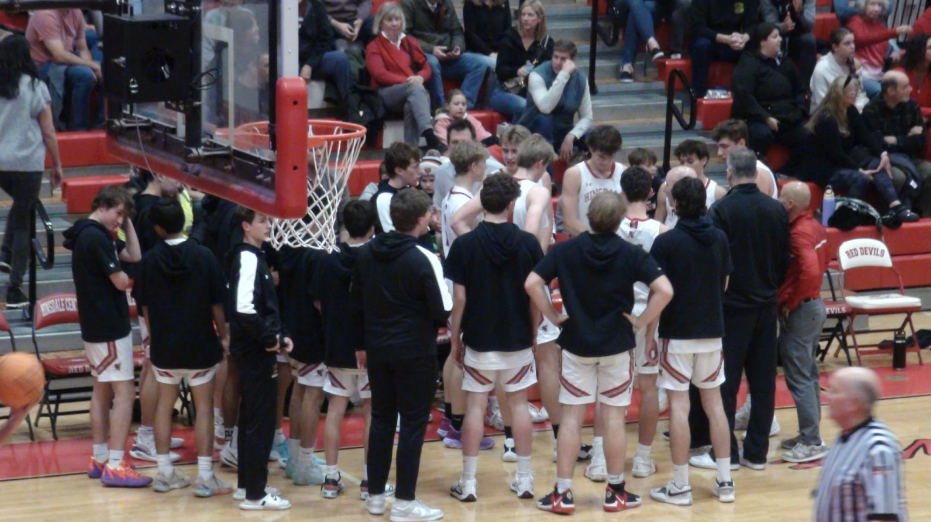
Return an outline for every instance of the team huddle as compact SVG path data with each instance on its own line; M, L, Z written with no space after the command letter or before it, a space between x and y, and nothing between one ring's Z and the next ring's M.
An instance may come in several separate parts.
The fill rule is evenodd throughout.
M439 432L447 446L462 449L463 471L448 492L465 503L478 500L477 465L479 451L495 445L483 432L490 401L505 431L503 459L518 466L510 488L520 499L536 499L531 465L532 417L541 413L528 404L527 391L536 382L555 435L556 486L536 502L539 509L565 514L576 510L571 488L575 462L590 459L584 476L607 484L603 510L613 512L640 506L641 498L625 489L625 418L637 374L640 378L640 430L631 473L640 479L657 472L650 454L662 399L670 401L674 480L650 492L654 500L680 505L693 503L688 478L688 392L690 383L699 389L708 418L717 474L712 491L723 503L735 500L728 426L718 389L724 381L722 300L732 267L726 235L703 218L714 189L693 172L664 187L662 208L677 219L672 229L647 215L654 184L649 171L614 162L622 140L616 129L602 125L586 136L591 158L567 171L562 217L572 239L552 245L555 219L546 173L557 154L543 138L522 130L513 170L486 175L487 149L472 140L454 144L448 155L456 176L437 213L433 200L421 190L403 188L421 163L420 151L405 142L391 145L384 160L388 177L370 202L354 198L341 209L342 242L334 253L294 247L263 251L271 219L241 207L228 207L228 253L222 257L187 237L186 215L170 179L154 176L151 183L161 190L136 223L159 238L144 250L129 218L132 201L121 187L104 189L94 202L94 212L69 232L84 340L95 371L94 452L88 475L112 486L153 486L161 493L192 484L172 466L171 412L182 380L188 381L197 410L198 471L193 492L202 497L233 493L243 510L289 509L292 505L268 484L268 460L276 458L296 485L320 485L323 498L336 498L346 490L338 466L341 421L352 396L361 397L365 416L365 465L360 495L372 515L386 512L385 496L395 495L390 520L438 520L444 513L415 499L420 457L438 378L437 329L448 325L451 348L442 370L446 406ZM121 450L130 422L124 411L132 399L132 345L125 293L131 283L119 262L132 262L132 292L149 335L151 372L158 384L153 453L159 469L154 481L125 464ZM238 486L225 483L212 472L214 417L222 463L238 467ZM323 396L329 399L325 428L325 461L313 457ZM756 177L755 157L738 147L729 154L742 166L744 178ZM588 405L595 404L595 436L590 446L579 439ZM293 378L288 438L280 427L289 376ZM396 487L387 483L397 431ZM443 261L433 249L432 230L438 228ZM558 287L563 309L555 309L551 293ZM114 242L111 234L119 228L126 240Z

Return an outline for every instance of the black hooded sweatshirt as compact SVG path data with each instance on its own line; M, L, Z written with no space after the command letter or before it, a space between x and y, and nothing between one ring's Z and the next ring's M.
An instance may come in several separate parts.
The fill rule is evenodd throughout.
M446 278L466 288L466 304L462 320L463 341L466 346L481 352L514 352L532 347L535 328L530 315L530 302L524 286L527 276L543 258L543 252L536 237L521 230L512 223L497 224L482 222L472 231L457 238L452 245L444 266Z
M313 280L314 270L326 254L321 251L309 248L295 248L285 245L278 251L277 262L279 273L279 285L282 320L287 327L294 345L293 351L288 356L304 364L315 364L323 362L325 353L323 327L319 311L314 307Z
M713 226L707 217L680 219L674 228L657 237L650 253L669 279L675 291L672 300L662 312L659 325L659 337L666 339L707 339L722 338L724 334L723 309L723 299L726 279L733 269L727 237L723 232Z
M339 251L335 251L324 257L317 263L313 281L313 294L321 306L320 312L322 319L326 350L325 363L327 367L346 369L356 369L357 365L355 355L355 351L364 350L362 325L356 322L351 310L350 301L350 285L360 246L351 246L342 242L339 246Z
M272 348L284 338L290 336L280 317L275 287L263 250L244 242L232 247L228 256L229 269L227 274L229 283L227 310L231 337L230 352L265 352L266 348Z
M634 304L633 285L637 281L649 285L663 273L650 255L637 246L628 243L615 234L593 234L586 232L570 240L556 244L533 270L547 283L558 277L564 311L569 317L562 325L562 330L557 342L561 348L581 357L599 357L620 354L635 347L635 338L631 324L623 314L631 312Z
M138 267L138 278L134 281L133 295L139 307L147 306L151 341L151 359L154 366L160 369L180 369L193 370L210 368L222 360L222 348L215 329L212 307L226 302L226 282L219 263L210 250L189 239L172 245L162 240L145 254Z
M122 271L117 252L123 248L114 239L111 233L100 223L84 217L63 233L65 239L63 246L73 252L72 263L72 271L77 299L82 341L90 343L98 343L114 341L125 337L131 333L128 300L125 292L116 288L110 279L111 275Z
M444 281L441 264L435 254L419 245L414 237L396 232L389 232L377 236L359 250L350 291L356 324L363 324L364 346L370 359L381 358L394 360L435 356L438 328L446 322L452 307L452 300Z

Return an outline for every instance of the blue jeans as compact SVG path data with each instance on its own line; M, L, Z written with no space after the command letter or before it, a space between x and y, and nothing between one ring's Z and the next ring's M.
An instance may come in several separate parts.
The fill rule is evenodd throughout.
M659 14L659 6L655 0L619 0L629 13L627 19L624 35L624 45L622 57L622 65L632 64L636 57L640 44L654 37L654 22Z
M833 0L834 11L842 26L853 16L857 14L857 3L849 0Z
M345 52L341 51L331 51L324 54L321 59L320 64L312 72L312 79L319 80L327 80L332 82L337 92L340 107L345 109L347 101L353 85L352 73L349 59Z
M489 57L477 53L464 52L458 58L441 62L432 54L425 55L432 70L432 76L427 85L433 104L437 107L445 106L445 98L442 81L445 78L462 80L462 89L467 99L467 106L470 110L475 107L478 95L488 69L488 63Z
M70 93L70 104L71 112L68 130L81 131L102 125L104 120L104 105L102 97L98 102L97 110L93 116L93 121L91 120L90 107L91 97L96 85L96 78L93 71L87 65L67 66L65 77L65 87L66 93ZM48 72L53 64L49 62L39 68L39 75L45 82L48 78Z
M512 123L516 123L519 119L526 105L526 98L511 93L505 90L501 86L492 91L489 104L492 109L510 118Z
M852 198L863 199L871 184L871 179L858 170L850 169L838 169L831 177L829 183L836 192L845 193ZM899 199L890 176L883 172L878 172L872 178L872 184L887 203L891 203ZM867 168L874 169L878 164L878 160L873 160Z
M880 94L881 90L880 82L870 79L862 78L861 80L863 88L868 98L871 99Z
M714 61L725 61L737 63L742 53L734 50L728 46L714 42L704 37L697 37L692 42L690 46L690 51L692 58L692 68L693 88L697 97L704 97L708 89L707 81L711 63Z
M572 125L565 126L557 123L552 114L540 114L526 125L532 133L537 133L544 137L547 141L553 145L554 149L558 152L562 143L573 127Z

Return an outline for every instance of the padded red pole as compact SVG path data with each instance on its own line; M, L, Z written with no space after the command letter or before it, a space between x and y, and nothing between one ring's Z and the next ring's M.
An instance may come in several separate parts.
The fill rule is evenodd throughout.
M277 119L275 132L277 140L275 190L279 205L277 217L290 219L303 218L307 211L307 197L308 125L307 90L305 82L300 78L278 78L276 88L276 113Z

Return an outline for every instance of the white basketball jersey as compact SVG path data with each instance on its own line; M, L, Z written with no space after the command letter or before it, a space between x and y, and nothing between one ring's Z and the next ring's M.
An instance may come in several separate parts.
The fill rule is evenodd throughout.
M710 208L712 204L716 201L715 192L717 187L717 183L709 178L707 178L705 183L706 199L706 208Z
M622 239L641 248L648 253L649 253L656 238L660 233L660 222L653 219L639 220L641 219L634 220L624 217L617 232ZM649 294L649 287L642 283L638 282L634 284L634 294L636 302L646 302Z
M769 174L773 184L773 190L770 196L775 199L778 199L778 185L775 176L772 171L762 162L758 160L756 166L758 171L762 170Z
M587 214L590 203L599 193L610 191L618 193L622 193L620 181L622 173L625 169L624 165L620 163L614 163L612 167L612 171L609 177L605 178L596 177L592 172L587 161L579 163L580 175L580 188L578 202L578 208L579 220L584 224L587 229L591 229Z
M519 182L521 193L515 204L512 218L512 222L518 226L521 230L525 230L527 215L527 197L530 191L540 183L525 179L520 179ZM551 226L548 220L548 214L544 210L541 222L541 227L544 228ZM535 235L536 231L526 231Z
M469 191L460 187L454 186L443 201L441 209L441 235L444 258L448 256L450 248L453 242L458 236L450 225L455 213L473 197Z
M678 217L675 210L671 204L668 194L665 196L666 212L666 216L663 224L669 228L674 228L678 221Z

